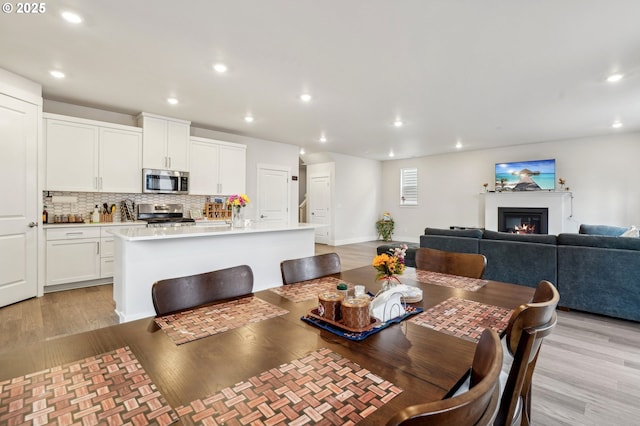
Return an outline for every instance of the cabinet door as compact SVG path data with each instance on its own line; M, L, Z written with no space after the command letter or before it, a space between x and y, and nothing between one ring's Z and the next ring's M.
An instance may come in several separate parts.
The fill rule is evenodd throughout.
M96 126L50 119L46 119L46 177L45 190L72 191L98 191L98 144L99 132Z
M89 239L63 240L48 241L46 248L46 281L45 285L54 285L95 279L100 278L100 269L99 238L91 238Z
M142 189L142 134L139 132L107 128L100 128L100 190L106 192L129 193L140 193Z
M219 177L220 185L220 194L228 195L244 193L246 184L246 149L244 146L220 145Z
M218 144L201 141L191 140L190 145L190 170L189 168L190 186L189 193L192 195L212 195L219 194L218 178L219 148Z
M152 117L143 117L143 168L168 169L167 150L167 121L165 120Z
M179 171L189 171L189 145L190 129L189 125L171 121L167 121L167 145L168 169Z

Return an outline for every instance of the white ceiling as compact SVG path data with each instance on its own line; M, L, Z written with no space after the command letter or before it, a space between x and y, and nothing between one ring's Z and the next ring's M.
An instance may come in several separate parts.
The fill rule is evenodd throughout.
M0 13L0 67L42 83L44 98L131 114L144 111L190 120L196 126L298 145L308 153L329 151L382 160L393 150L397 159L455 151L458 140L468 150L640 130L640 0L468 0L194 0L186 1L164 0L47 0L44 15ZM71 25L59 17L63 10L73 10L85 19L80 25ZM221 76L211 69L215 62L226 62L230 71ZM616 84L607 83L604 78L617 70L626 76ZM57 81L47 73L54 68L65 72L67 77ZM315 98L307 105L299 100L299 95L307 90ZM172 107L165 100L174 95L181 103ZM617 119L625 125L616 131L610 126ZM392 125L397 117L406 123L399 129ZM250 125L242 120L247 113L256 119ZM328 140L323 144L318 141L323 132Z

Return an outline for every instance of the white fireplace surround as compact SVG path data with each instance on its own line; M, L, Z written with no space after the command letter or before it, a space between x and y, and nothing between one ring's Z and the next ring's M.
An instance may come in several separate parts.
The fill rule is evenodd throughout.
M484 193L485 215L484 227L488 230L498 231L498 207L517 207L544 208L548 208L548 234L557 234L567 232L571 213L571 193L566 191L522 191L520 192L490 192Z

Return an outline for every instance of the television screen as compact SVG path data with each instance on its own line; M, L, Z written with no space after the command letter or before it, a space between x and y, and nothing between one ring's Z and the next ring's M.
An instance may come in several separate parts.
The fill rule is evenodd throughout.
M495 167L495 187L496 191L527 191L544 190L551 191L555 190L555 159L502 163L497 163Z

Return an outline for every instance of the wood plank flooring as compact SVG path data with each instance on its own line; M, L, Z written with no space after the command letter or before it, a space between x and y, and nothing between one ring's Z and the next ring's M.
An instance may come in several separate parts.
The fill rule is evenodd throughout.
M640 425L640 324L585 313L558 311L558 324L551 335L545 339L534 375L533 424L548 426ZM0 309L0 352L20 347L30 343L52 339L117 323L112 296L112 285L94 287L48 294ZM316 254L336 252L340 255L343 270L370 265L380 240L365 243L340 246L316 245Z

